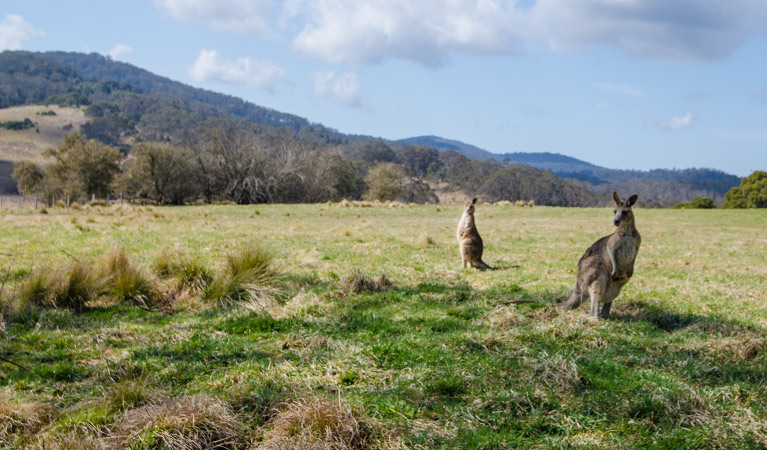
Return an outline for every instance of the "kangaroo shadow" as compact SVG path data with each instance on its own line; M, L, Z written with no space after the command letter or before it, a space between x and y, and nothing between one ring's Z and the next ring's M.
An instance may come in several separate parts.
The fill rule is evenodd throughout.
M645 322L664 332L671 333L679 330L691 328L705 332L727 336L748 331L757 331L751 326L729 319L698 315L690 313L683 314L670 311L641 300L631 300L624 302L617 302L610 317L613 320L631 323L636 322Z

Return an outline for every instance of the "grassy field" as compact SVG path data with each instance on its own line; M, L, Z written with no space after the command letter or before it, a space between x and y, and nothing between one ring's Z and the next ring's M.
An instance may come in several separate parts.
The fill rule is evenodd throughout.
M0 109L0 122L17 121L23 121L26 117L37 124L36 128L21 130L8 130L0 127L0 159L14 162L26 160L41 163L45 161L41 154L46 148L57 147L66 134L77 132L86 121L84 110L72 107L60 107L56 105L27 105ZM41 115L41 112L53 111L56 115ZM72 125L71 131L63 128L68 125Z
M612 232L612 210L478 205L475 220L486 244L484 260L499 271L461 270L454 232L462 209L458 206L352 207L325 205L211 206L167 208L120 206L38 211L13 209L0 211L0 254L5 322L0 347L0 444L10 448L311 448L315 449L378 448L581 448L585 449L678 448L764 449L767 445L767 211L634 209L643 242L633 278L615 302L610 321L590 320L586 305L575 311L560 311L556 305L574 284L577 259L595 239ZM81 311L19 304L38 273L55 280L76 262L92 268L113 266L117 247L154 286L156 304L119 300L122 291L101 288ZM224 301L207 287L233 267L233 256L262 247L274 256L261 286L250 285L244 300ZM184 285L166 269L175 261L187 261L185 274L206 272L203 283Z

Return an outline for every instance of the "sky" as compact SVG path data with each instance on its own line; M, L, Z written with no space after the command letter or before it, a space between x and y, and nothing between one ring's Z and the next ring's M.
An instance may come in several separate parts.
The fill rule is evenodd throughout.
M472 144L492 152L551 152L569 155L607 168L632 169L709 167L742 176L767 168L767 0L160 0L106 1L76 0L3 0L0 4L0 50L97 52L196 87L241 97L256 104L307 118L345 133L369 135L393 140L422 135L435 135Z

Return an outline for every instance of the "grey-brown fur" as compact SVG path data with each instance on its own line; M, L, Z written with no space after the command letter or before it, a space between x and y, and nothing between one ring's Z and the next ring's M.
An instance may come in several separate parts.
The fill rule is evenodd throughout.
M571 297L563 306L570 309L578 307L587 294L591 299L590 314L595 317L608 318L612 302L617 296L622 288L629 280L633 274L635 261L641 242L641 237L635 226L633 213L631 207L636 201L638 195L633 195L624 202L615 191L612 196L616 204L614 223L617 228L613 234L597 240L583 255L578 262L578 272L575 289Z
M462 263L463 268L473 267L481 269L493 269L482 261L483 246L483 242L478 232L475 224L474 213L477 198L474 198L470 201L466 199L463 213L457 228L457 236Z

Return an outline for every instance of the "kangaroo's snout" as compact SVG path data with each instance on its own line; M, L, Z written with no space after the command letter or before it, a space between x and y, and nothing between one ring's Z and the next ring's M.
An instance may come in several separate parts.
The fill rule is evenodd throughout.
M621 219L622 221L623 211L617 211L614 217L614 219L613 221L615 226L616 226L620 225Z

